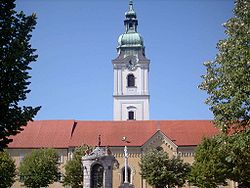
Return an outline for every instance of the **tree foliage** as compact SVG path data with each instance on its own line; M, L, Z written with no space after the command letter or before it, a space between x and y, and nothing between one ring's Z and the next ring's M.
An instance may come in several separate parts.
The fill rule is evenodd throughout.
M218 42L217 47L219 51L214 61L211 61L204 63L207 71L206 75L203 75L203 82L199 87L207 92L209 96L206 101L214 115L215 124L225 132L226 132L233 126L242 130L249 126L250 122L250 41L250 4L249 0L236 0L235 5L234 14L235 16L227 21L224 25L226 29L227 38Z
M58 171L58 155L54 149L37 149L26 155L20 165L19 172L21 177L23 177L23 184L28 187L46 187L57 179Z
M2 188L6 188L11 187L14 182L15 182L16 170L15 162L14 161L9 154L5 151L1 151L0 154L0 187Z
M83 186L83 171L81 161L82 157L86 154L84 153L90 148L87 146L81 146L77 148L76 148L73 154L73 156L72 160L69 160L65 166L65 176L63 182L64 186L68 185L72 187L73 188L79 188Z
M206 101L214 115L214 124L222 130L222 134L212 139L208 139L203 141L196 151L195 160L190 178L190 181L201 187L216 187L216 185L225 183L226 179L234 180L239 183L239 187L250 187L250 173L249 169L250 161L249 149L250 145L250 0L235 0L234 17L228 20L224 25L226 29L225 31L227 38L218 42L217 47L219 51L214 61L210 61L203 64L206 66L207 72L203 77L203 81L199 87L207 92L209 96Z
M183 186L187 178L190 171L190 166L188 163L184 163L179 157L174 157L171 159L169 159L168 155L165 151L161 150L153 149L147 153L142 157L140 165L141 169L141 174L144 179L152 186L155 185L155 186L164 188L165 187L171 188L177 186Z
M248 131L243 131L236 134L230 135L221 134L213 138L208 139L204 139L202 143L197 148L195 154L195 161L192 166L189 181L195 185L202 188L213 188L226 184L226 179L232 180L239 183L239 187L250 187L250 129L246 130Z
M0 151L12 140L8 138L11 135L15 135L21 131L23 126L34 117L40 108L40 107L33 108L29 106L20 107L19 102L25 100L27 95L30 91L28 88L30 75L28 71L31 70L30 63L36 61L37 55L34 54L35 50L31 48L30 42L31 36L31 32L34 28L36 24L36 18L35 14L27 16L22 12L18 13L14 10L15 6L15 0L0 0Z
M223 149L223 152L220 148L221 143L223 139L218 138L220 137L216 137L211 139L207 138L203 139L202 143L196 148L194 162L192 166L192 169L189 177L189 181L195 185L201 188L215 188L219 186L217 185L226 185L226 181L227 175L229 171L226 166L225 163L225 154Z
M248 131L243 131L236 134L234 134L230 136L224 136L224 144L222 144L221 149L225 154L226 152L226 158L225 159L227 163L226 162L228 171L229 169L228 179L230 179L236 182L238 182L240 188L241 187L247 188L250 187L250 129L246 130Z

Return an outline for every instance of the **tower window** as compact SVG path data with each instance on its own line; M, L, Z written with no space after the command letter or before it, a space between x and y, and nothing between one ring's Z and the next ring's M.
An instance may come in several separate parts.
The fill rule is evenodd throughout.
M130 87L135 87L135 78L133 74L129 74L127 77L127 86Z
M129 23L129 29L132 29L133 28L133 24L131 23Z
M135 120L135 115L134 111L129 111L128 114L128 120Z

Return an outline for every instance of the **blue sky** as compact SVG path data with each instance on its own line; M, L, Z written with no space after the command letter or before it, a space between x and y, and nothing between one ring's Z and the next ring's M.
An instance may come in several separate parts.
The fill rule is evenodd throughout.
M23 10L26 14L37 13L38 22L31 41L32 47L37 49L38 61L32 64L30 92L24 105L43 106L35 119L65 119L88 120L113 120L113 68L111 62L117 55L116 50L118 36L124 32L123 20L124 14L128 7L128 0L17 0L17 11ZM234 4L233 0L134 0L134 5L139 21L138 31L143 36L146 49L146 56L151 60L149 84L150 96L150 119L158 120L169 119L209 119L213 117L208 106L203 103L207 96L205 92L197 88L201 80L200 76L205 73L204 61L213 60L217 52L216 43L221 39L226 38L222 24L231 17Z

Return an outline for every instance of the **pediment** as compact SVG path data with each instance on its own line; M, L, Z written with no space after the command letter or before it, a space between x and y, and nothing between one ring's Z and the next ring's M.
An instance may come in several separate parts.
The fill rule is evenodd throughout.
M175 153L177 150L178 146L167 136L160 130L156 130L158 131L144 143L142 147L144 151L149 150L149 149L159 147L163 145L161 144L164 144L171 150Z

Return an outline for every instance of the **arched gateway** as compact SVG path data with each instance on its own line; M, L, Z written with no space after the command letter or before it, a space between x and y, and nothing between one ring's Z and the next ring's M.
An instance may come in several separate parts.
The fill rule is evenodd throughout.
M90 187L93 188L103 188L103 177L104 169L102 165L97 163L98 164L94 164L91 168L91 175L90 180L91 178L91 183Z
M103 148L97 147L89 154L85 155L82 159L83 170L84 176L84 182L83 187L86 188L112 188L112 172L114 164L117 162L115 158L112 154L108 148Z

